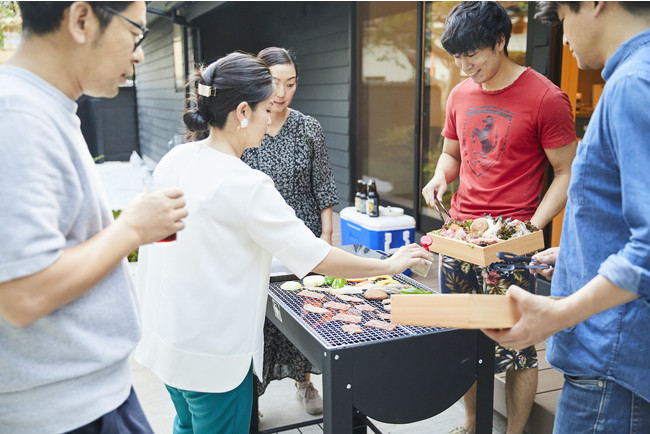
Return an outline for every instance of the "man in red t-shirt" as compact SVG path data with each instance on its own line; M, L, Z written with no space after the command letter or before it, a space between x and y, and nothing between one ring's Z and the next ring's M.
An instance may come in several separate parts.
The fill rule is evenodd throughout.
M575 155L576 137L571 105L565 93L544 76L531 69L519 65L507 57L507 47L513 25L505 9L495 2L465 2L454 7L447 19L442 38L443 48L455 58L456 64L469 78L454 87L447 102L443 150L432 178L422 191L425 200L432 207L435 201L441 201L449 183L460 177L458 190L452 199L450 214L456 220L477 219L485 214L528 220L542 230L565 206L572 162ZM534 346L518 351L496 346L496 372L506 372L506 397L508 433L523 432L534 401L537 385L537 359ZM501 277L497 282L489 278L482 267L441 255L440 289L444 292L502 293L512 282L527 287L530 275L526 270ZM464 397L466 416L465 424L451 432L462 433L475 433L476 390L474 385ZM553 169L553 179L541 202L540 197L545 170L549 161Z

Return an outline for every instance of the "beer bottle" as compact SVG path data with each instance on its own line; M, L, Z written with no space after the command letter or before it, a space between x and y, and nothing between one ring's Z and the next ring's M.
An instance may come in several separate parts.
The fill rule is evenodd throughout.
M367 188L366 184L362 181L361 180L361 184L360 205L360 209L361 213L366 214L367 210Z
M379 196L376 190L376 185L374 180L370 180L368 184L367 203L367 213L369 217L379 217Z
M362 211L361 203L362 201L362 197L363 182L360 178L357 182L357 190L355 196L355 209L358 213Z

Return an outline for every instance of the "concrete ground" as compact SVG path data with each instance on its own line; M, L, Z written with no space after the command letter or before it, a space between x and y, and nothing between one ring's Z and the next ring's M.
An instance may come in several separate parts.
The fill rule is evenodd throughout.
M172 423L175 413L171 400L162 382L149 371L131 359L134 386L149 421L157 434L168 434L172 432ZM265 430L280 426L309 420L314 418L306 413L296 398L293 379L271 382L259 401L260 411L262 415L260 429ZM107 162L96 165L106 188L109 201L113 209L123 209L131 197L142 190L142 178L151 171L139 158L132 158L132 162ZM429 419L410 424L394 425L377 422L376 425L383 434L395 433L422 434L445 434L463 422L464 405L459 401L443 412ZM291 434L306 433L322 433L322 426L315 425L283 432ZM505 423L503 418L495 412L493 428L493 433L501 434L505 432ZM339 216L335 212L335 245L340 244L340 231ZM321 376L313 375L312 380L318 390L322 392ZM429 278L426 284L430 286L436 282ZM137 271L137 264L133 264L132 268L134 275Z

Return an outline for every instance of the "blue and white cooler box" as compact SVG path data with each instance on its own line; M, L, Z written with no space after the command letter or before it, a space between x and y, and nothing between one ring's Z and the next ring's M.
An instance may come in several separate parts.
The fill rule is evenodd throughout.
M371 217L356 211L355 207L347 207L340 211L341 240L343 245L354 244L360 244L372 249L382 251L388 254L392 254L400 247L414 242L415 232L415 219L411 216L403 214L402 208L380 207L380 217Z

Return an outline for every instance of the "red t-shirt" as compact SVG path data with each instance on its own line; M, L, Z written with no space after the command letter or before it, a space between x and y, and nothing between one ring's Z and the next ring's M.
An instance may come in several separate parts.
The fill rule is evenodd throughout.
M502 216L527 220L532 217L539 203L545 170L548 162L544 150L564 146L576 140L575 126L570 102L565 93L545 77L529 67L509 87L496 91L487 91L468 78L453 89L447 101L446 122L442 134L446 138L459 141L461 158L459 187L451 202L451 215L458 220L475 219L486 213L495 217Z

